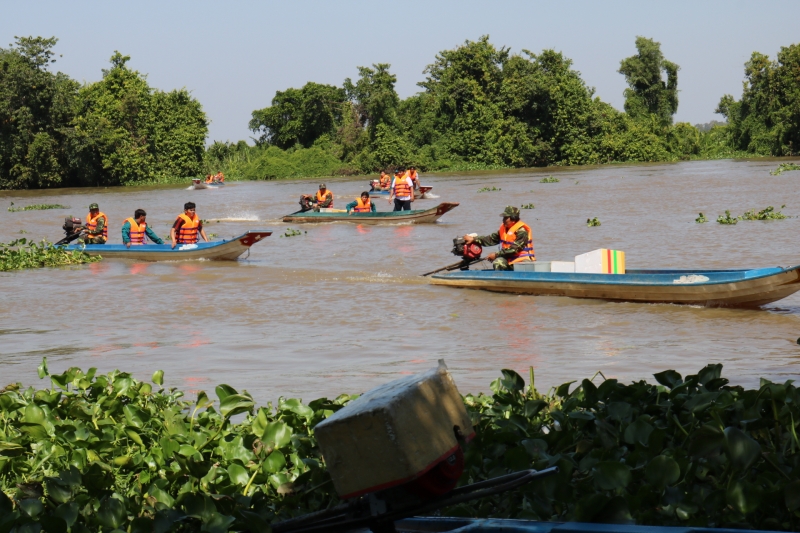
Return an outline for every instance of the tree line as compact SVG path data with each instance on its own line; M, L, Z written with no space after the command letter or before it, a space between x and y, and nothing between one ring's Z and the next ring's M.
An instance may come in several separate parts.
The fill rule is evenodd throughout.
M678 108L678 65L665 58L657 41L637 36L635 55L621 60L618 71L627 82L623 112L602 101L572 66L572 60L553 50L512 52L509 48L496 46L486 36L440 52L423 72L419 93L402 100L394 89L397 79L387 63L358 68L358 76L337 86L310 82L301 87L277 91L269 106L253 111L249 126L254 135L255 147L245 141L205 144L209 125L200 103L185 89L167 92L149 87L145 76L127 67L129 57L116 52L100 81L81 85L64 74L50 72L56 38L20 38L7 49L0 48L0 189L116 185L175 181L221 169L233 179L268 179L369 173L399 165L411 165L429 171L678 160L759 155L787 156L800 154L800 45L782 47L775 61L756 51L745 65L745 82L741 100L723 95L716 110L728 123L697 126L672 120Z

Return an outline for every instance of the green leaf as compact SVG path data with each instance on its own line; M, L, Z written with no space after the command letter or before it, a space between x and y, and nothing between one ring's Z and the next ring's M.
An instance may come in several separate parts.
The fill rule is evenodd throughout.
M220 401L223 401L226 397L234 395L238 395L238 393L235 389L230 386L226 384L220 384L214 389Z
M174 504L174 500L170 494L164 490L158 487L155 483L149 486L146 492L155 499L169 508L173 507Z
M68 390L68 385L70 381L69 377L66 372L59 375L50 375L51 382L56 386L57 386L63 390Z
M709 425L705 425L693 432L692 439L688 450L690 455L702 457L709 455L725 444L725 435L717 427Z
M629 444L634 444L638 443L646 447L648 444L648 440L651 433L654 429L652 425L641 419L637 419L626 427L624 433L624 441Z
M16 457L21 455L25 452L26 448L16 443L10 442L4 442L0 441L0 457L4 456L7 457Z
M233 463L228 466L227 471L229 475L231 482L235 483L239 485L244 486L248 483L250 477L246 469L237 463Z
M201 532L216 533L227 533L231 525L235 520L235 518L230 516L224 515L217 513L213 513L209 520L204 522L201 528Z
M186 494L182 497L180 502L187 516L197 518L204 522L208 522L217 511L217 509L212 498L205 494Z
M29 498L18 501L18 505L26 515L32 518L36 518L44 509L42 502L38 499L33 498Z
M180 447L178 451L179 454L186 457L190 457L194 455L195 454L199 453L197 449L193 446L189 445L180 445Z
M745 480L737 480L729 486L726 492L727 503L743 514L748 514L757 510L761 501L762 493L760 488Z
M527 418L532 418L536 416L544 407L548 406L547 402L543 400L530 400L525 402L524 407L524 416Z
M152 378L152 382L156 384L157 385L161 386L163 385L163 381L164 371L162 370L158 370L153 373Z
M279 409L286 410L290 411L307 420L311 419L314 415L314 411L309 407L303 404L297 399L288 399L279 404Z
M73 502L68 502L70 503L65 503L57 507L54 514L64 520L68 527L72 527L75 523L78 517L79 507L77 503Z
M37 370L39 378L42 379L49 374L47 363L47 358L43 357L41 364L37 367Z
M679 373L674 370L665 370L665 371L654 374L654 376L658 383L667 387L671 389L683 383L682 377Z
M205 392L206 391L199 391L195 405L198 410L208 406L213 403L209 398Z
M502 369L501 372L503 376L501 380L502 385L509 391L523 391L525 384L524 380L516 371L509 369Z
M274 450L266 459L263 464L262 468L265 473L276 473L284 469L286 465L286 460L284 454L277 450Z
M254 403L250 397L237 394L224 396L220 403L220 412L224 417L229 418L237 414L248 412L254 407Z
M58 503L67 503L72 497L72 491L68 488L62 486L53 479L47 479L45 482L45 486L47 490L47 494L55 501Z
M127 427L126 426L125 431L126 435L134 442L140 446L144 448L144 443L140 435L135 428Z
M677 462L671 457L663 455L658 455L650 461L645 470L645 476L651 484L660 487L672 485L680 479L680 468Z
M124 504L120 501L112 497L109 497L102 502L98 511L97 512L97 517L100 523L106 527L115 529L120 527L127 520L127 514Z
M129 425L134 427L140 429L150 420L150 414L133 405L128 404L123 407L123 413L128 424Z
M737 428L733 427L727 427L724 432L729 457L733 468L740 470L747 470L761 455L761 447L755 440Z
M800 480L795 480L788 483L784 488L785 505L789 511L794 511L800 508Z
M25 411L24 418L23 418L25 422L33 424L37 424L44 425L46 418L46 416L43 410L35 404L31 403L26 406Z
M39 521L43 528L46 533L67 533L68 527L64 519L57 516L49 515L45 515L40 518Z
M632 410L630 404L622 402L610 402L607 406L608 417L612 420L623 422L629 420L632 414Z
M607 461L596 464L594 468L594 482L597 487L604 490L612 490L627 487L631 480L631 472L628 466L618 462L612 461Z
M291 442L292 428L280 421L276 421L267 424L261 439L267 446L270 446L276 449L281 448L287 445Z

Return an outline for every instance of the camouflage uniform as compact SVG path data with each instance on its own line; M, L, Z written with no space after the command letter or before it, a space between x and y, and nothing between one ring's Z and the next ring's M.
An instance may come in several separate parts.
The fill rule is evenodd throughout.
M98 218L95 229L91 234L87 232L78 239L78 242L85 244L105 244L106 240L103 236L103 232L106 222L104 218ZM98 208L98 204L94 203L90 205L90 210Z
M509 258L521 253L527 245L529 238L528 232L523 228L519 228L516 233L516 238L514 244L508 248L500 248L496 253L496 259L492 262L494 270L513 270L513 265L509 264ZM501 241L498 231L489 235L477 237L473 241L483 247L498 245ZM519 209L509 206L503 211L503 216L519 217Z

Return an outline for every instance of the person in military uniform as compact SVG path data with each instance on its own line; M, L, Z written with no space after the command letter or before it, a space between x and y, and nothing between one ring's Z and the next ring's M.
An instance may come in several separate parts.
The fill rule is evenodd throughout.
M86 218L84 226L85 230L79 241L85 244L106 244L108 237L108 220L106 215L100 211L97 203L92 203L89 207L89 213Z
M507 206L501 215L503 220L498 232L485 236L473 237L469 235L464 235L464 239L467 244L474 242L483 247L500 244L500 249L488 255L486 259L492 262L494 270L513 270L516 263L535 261L535 256L531 230L529 226L520 220L520 212L518 208L511 206Z

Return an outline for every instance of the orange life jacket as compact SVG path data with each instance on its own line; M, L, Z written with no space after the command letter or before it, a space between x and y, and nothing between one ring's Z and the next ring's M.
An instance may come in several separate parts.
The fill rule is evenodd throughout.
M408 175L413 181L417 181L418 179L418 174L416 170L412 171L409 171Z
M408 185L407 180L406 182L407 175L403 175L402 177L394 179L393 190L395 197L410 197L412 193L412 187Z
M208 175L205 181L205 183L212 183L214 179L213 176L209 175Z
M184 223L179 229L177 236L176 234L177 243L182 244L193 244L198 242L198 229L200 224L200 220L195 213L191 219L184 212L177 217L179 219L183 219Z
M381 188L388 188L391 182L391 180L390 176L386 175L381 175L379 182L380 189Z
M132 216L123 222L128 222L130 225L130 245L141 245L145 244L145 239L147 223L143 221L142 225L137 224L136 220Z
M318 190L316 194L317 202L320 203L325 201L328 194L330 193L331 199L331 203L326 207L330 208L333 208L333 193L328 190L327 189L325 194L320 194L322 193Z
M102 235L104 239L108 240L108 217L102 212L98 212L97 216L93 218L90 211L86 218L86 222L85 226L89 232L90 236L94 232L97 226L97 220L102 217L104 219L104 223Z
M221 172L219 172L214 178L215 180L220 182L224 182L225 178L223 173Z
M516 238L516 232L521 228L526 229L528 236L528 242L521 252L511 257L510 264L526 261L535 261L535 256L532 238L532 232L529 226L521 221L517 221L507 232L504 224L500 225L499 235L501 242L501 248L506 249L511 247L515 244Z
M359 197L357 200L357 205L353 209L354 212L371 212L371 200L367 199L366 203Z

